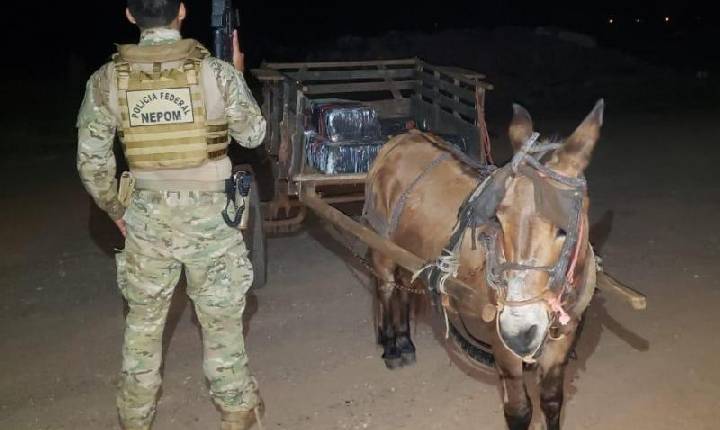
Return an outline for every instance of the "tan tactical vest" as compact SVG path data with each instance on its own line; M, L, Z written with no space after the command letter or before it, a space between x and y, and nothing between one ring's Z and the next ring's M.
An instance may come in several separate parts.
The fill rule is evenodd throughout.
M229 140L227 120L208 121L203 88L200 82L200 71L202 62L210 53L195 40L185 39L172 44L143 46L133 45L121 45L113 58L117 82L117 97L121 121L119 135L124 147L125 155L132 170L182 169L200 166L209 160L225 157Z

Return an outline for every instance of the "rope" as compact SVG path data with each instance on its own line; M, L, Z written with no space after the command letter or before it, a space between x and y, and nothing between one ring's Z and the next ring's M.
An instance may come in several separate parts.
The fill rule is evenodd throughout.
M413 282L422 275L422 273L429 269L438 269L442 274L439 279L438 286L438 291L446 295L445 283L449 277L457 277L460 264L456 252L444 250L442 255L434 262L428 263L415 272L413 273L412 280Z

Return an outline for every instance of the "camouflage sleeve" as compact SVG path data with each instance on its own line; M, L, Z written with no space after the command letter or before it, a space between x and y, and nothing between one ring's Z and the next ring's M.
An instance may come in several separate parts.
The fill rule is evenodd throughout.
M242 146L248 148L254 148L262 144L266 131L266 122L257 103L247 85L242 74L230 64L213 57L209 58L209 64L215 75L226 103L226 110L231 136Z
M106 212L114 221L123 217L124 209L117 197L116 162L113 150L113 146L116 129L116 120L107 107L107 101L109 65L106 65L91 76L86 87L86 91L77 120L78 138L77 168L83 185L99 207Z

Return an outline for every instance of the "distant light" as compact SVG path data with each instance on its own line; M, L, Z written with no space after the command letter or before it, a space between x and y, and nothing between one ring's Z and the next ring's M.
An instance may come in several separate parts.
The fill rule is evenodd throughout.
M636 23L640 23L641 21L641 19L640 18L636 18L635 21Z
M613 24L614 22L614 18L610 18L608 21L609 24Z
M668 16L667 15L664 19L665 22L668 23L670 22L670 17Z

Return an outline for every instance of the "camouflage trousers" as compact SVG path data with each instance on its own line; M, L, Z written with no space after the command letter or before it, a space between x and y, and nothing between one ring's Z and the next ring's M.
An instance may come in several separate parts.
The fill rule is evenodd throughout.
M240 231L226 225L221 216L225 201L224 194L205 192L161 192L143 190L135 192L124 218L127 225L126 247L116 256L119 287L129 306L124 337L122 373L117 405L121 420L126 427L144 429L149 427L155 412L156 399L161 383L162 344L163 332L173 292L184 267L187 280L187 292L193 302L202 330L204 353L204 370L214 402L224 411L244 411L253 409L258 403L257 386L249 370L243 335L243 315L246 294L252 282L252 269Z

